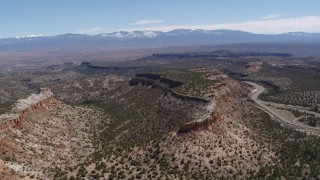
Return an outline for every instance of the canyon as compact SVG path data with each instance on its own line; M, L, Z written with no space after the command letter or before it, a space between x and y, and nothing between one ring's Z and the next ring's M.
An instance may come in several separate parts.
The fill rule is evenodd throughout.
M277 168L279 154L283 152L282 145L288 142L278 140L284 135L291 138L293 132L280 126L265 113L257 107L249 97L252 87L247 84L232 78L234 72L241 73L247 76L263 72L265 65L255 59L250 62L231 63L227 60L218 59L215 65L206 65L207 62L214 63L211 58L199 67L169 69L157 67L150 71L151 67L132 68L124 66L103 66L96 63L68 64L47 67L43 70L30 70L29 74L25 71L11 73L17 77L12 78L11 74L2 76L1 100L12 105L2 110L0 127L1 133L0 148L0 179L155 179L159 178L178 179L233 178L246 179L250 177L257 178L263 168ZM15 87L29 89L18 95L12 93ZM231 71L224 70L227 66L238 67ZM273 134L280 132L281 136L273 136ZM158 60L152 59L152 63ZM273 132L274 127L277 131Z

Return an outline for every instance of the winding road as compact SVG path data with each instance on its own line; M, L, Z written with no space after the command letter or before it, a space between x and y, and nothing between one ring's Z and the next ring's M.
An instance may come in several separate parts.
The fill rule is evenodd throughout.
M252 100L261 108L283 124L289 127L308 132L315 133L320 133L320 128L318 127L313 127L305 125L301 123L300 123L296 121L302 117L299 117L294 120L292 122L271 109L268 105L271 105L275 107L282 108L297 110L301 111L306 113L313 114L318 117L320 117L320 114L312 111L310 111L303 107L290 105L280 104L272 102L269 102L263 101L258 98L260 94L262 94L265 90L266 89L262 86L252 82L245 81L245 83L249 84L255 88L250 94Z

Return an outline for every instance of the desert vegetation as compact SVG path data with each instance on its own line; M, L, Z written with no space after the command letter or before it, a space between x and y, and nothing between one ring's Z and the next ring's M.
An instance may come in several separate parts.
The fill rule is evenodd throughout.
M114 62L111 67L95 65L82 64L78 65L72 63L25 71L4 72L1 76L0 114L10 112L16 101L38 91L40 87L49 87L54 94L54 101L47 106L31 111L22 126L17 126L2 134L9 138L0 154L0 170L2 164L21 178L40 179L211 179L315 179L319 178L319 137L303 133L282 125L267 114L254 106L253 101L247 98L251 88L237 80L252 80L265 86L269 91L260 97L268 101L307 106L310 111L318 112L318 73L307 65L300 67L283 65L293 63L287 59L268 57L221 57L185 57L172 59L167 57L146 57L129 62L121 62L118 68ZM312 126L319 126L319 119L303 112L287 109L278 109L287 111L296 117L302 117L299 122ZM218 114L224 117L207 124L208 128L192 128L192 122L201 122L205 119L215 118ZM181 127L191 122L191 130L184 133L178 133ZM253 70L248 64L260 65ZM132 84L134 78L142 80ZM301 74L305 71L311 72L308 74ZM144 66L135 67L136 63ZM304 82L302 78L306 78L308 82ZM316 85L309 85L312 81Z

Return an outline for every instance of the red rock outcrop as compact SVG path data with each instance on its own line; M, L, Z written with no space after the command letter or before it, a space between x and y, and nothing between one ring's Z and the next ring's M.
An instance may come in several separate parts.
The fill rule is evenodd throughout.
M212 130L212 126L219 121L223 120L224 119L224 115L220 113L218 115L214 115L212 118L201 121L195 121L187 123L182 125L178 132L179 134L193 132L204 131L208 131Z
M49 98L44 100L37 103L22 111L17 115L16 114L16 118L8 119L2 122L0 122L0 131L4 132L8 130L9 128L16 127L21 127L25 118L28 114L33 112L35 110L41 107L47 106L49 104L53 101L53 97L51 97Z
M42 107L46 106L52 102L54 98L52 92L48 89L41 89L41 91L39 94L35 95L31 95L29 98L22 100L19 100L20 102L29 100L30 103L31 104L26 104L29 106L25 106L26 102L24 105L19 104L19 102L17 103L14 111L17 112L14 114L5 114L1 116L0 117L0 132L4 133L5 132L9 129L15 127L21 127L24 121L26 116L30 113L39 108ZM34 101L30 101L30 99L28 99L32 96L32 100ZM3 135L0 134L0 139Z

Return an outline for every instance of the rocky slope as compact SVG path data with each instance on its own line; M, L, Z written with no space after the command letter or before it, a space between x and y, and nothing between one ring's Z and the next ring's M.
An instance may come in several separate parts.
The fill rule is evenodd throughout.
M8 177L14 177L8 173L18 174L21 179L36 178L45 179L53 177L53 173L68 164L77 164L85 160L94 150L92 143L92 127L100 121L102 117L101 113L91 109L70 106L54 99L52 92L48 89L41 89L40 94L33 94L27 98L18 101L12 111L12 114L7 114L1 115L0 130L1 128L0 151L1 167L7 170L2 174L3 178Z
M33 94L26 99L22 99L18 100L15 104L13 110L12 108L12 113L8 114L2 114L0 117L0 130L2 131L6 131L10 128L16 127L17 126L21 126L21 125L25 119L25 115L26 116L31 112L41 107L43 107L51 103L53 99L53 94L49 89L43 88L39 94Z
M145 178L150 177L154 178L165 177L170 179L187 178L195 179L214 178L229 178L236 177L241 179L247 177L251 172L258 171L260 167L266 164L272 164L273 160L274 154L270 149L253 138L254 134L247 123L248 119L241 116L245 113L249 113L252 109L246 105L241 99L241 95L245 95L247 91L246 87L218 72L211 69L197 69L196 71L206 72L206 78L214 79L218 79L225 84L213 88L209 97L211 97L210 101L216 105L214 109L207 118L197 120L183 124L178 131L169 134L161 139L151 142L145 147L134 150L130 153L129 158L115 157L110 158L120 161L128 162L129 169L132 169L132 173L125 174L131 177L140 177ZM136 166L132 166L134 161L143 170L139 170ZM142 172L151 172L149 173L140 173ZM133 160L129 160L131 156Z
M260 120L258 115L254 115L256 110L245 100L249 91L246 85L232 79L214 68L199 68L186 70L172 70L138 75L129 82L116 76L98 76L87 78L80 78L68 83L55 83L54 90L59 98L83 107L67 105L56 99L48 89L42 89L41 94L31 95L28 99L18 101L13 109L12 114L2 115L2 139L0 157L1 168L6 169L4 176L21 178L62 179L75 177L89 179L140 179L180 179L230 178L235 177L244 179L260 169L264 164L273 165L275 153L266 143L261 143L253 127L252 122Z
M113 108L124 107L128 114L122 116L118 119L111 115L110 128L106 130L113 133L102 133L103 140L110 138L111 145L103 145L100 153L96 154L94 160L84 165L75 167L73 171L66 172L66 176L74 176L90 178L129 179L164 179L180 179L230 178L235 177L243 179L258 171L265 164L273 164L274 152L265 144L259 142L250 122L253 120L243 115L253 113L254 108L245 101L249 89L241 83L231 79L217 70L211 68L191 69L190 72L202 74L199 76L194 76L217 82L212 84L206 94L198 94L207 101L198 101L180 91L180 96L174 95L169 82L176 84L176 79L172 79L161 82L161 78L155 74L144 75L134 79L130 86L123 85L120 92L117 88L108 101L121 99L121 106L112 101ZM122 117L127 118L118 125L112 121L119 122ZM259 116L252 117L258 120ZM121 142L126 142L123 147Z

